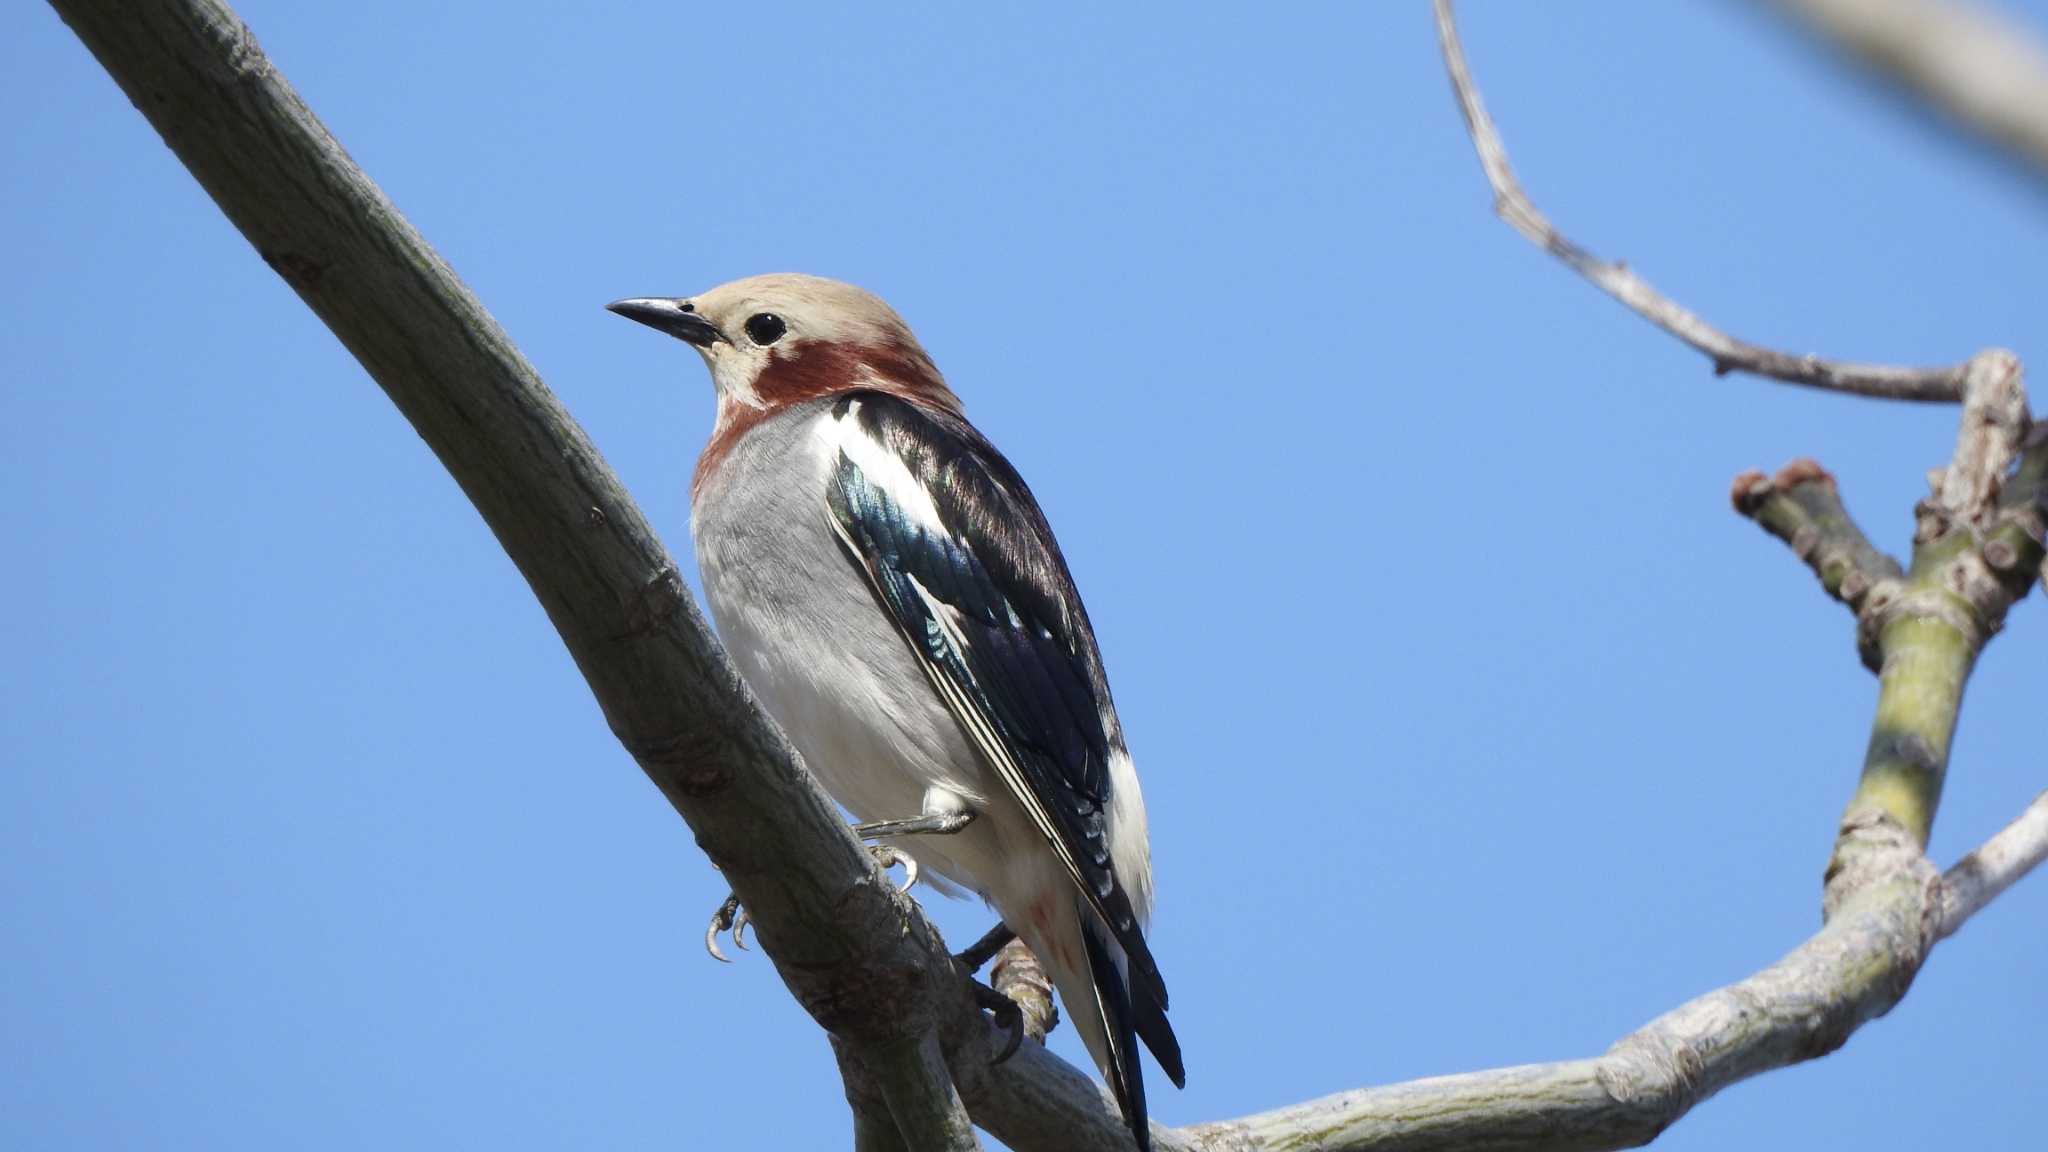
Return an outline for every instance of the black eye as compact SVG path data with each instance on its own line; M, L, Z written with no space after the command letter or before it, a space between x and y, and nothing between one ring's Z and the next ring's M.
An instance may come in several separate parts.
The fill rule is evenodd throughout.
M749 338L757 345L766 346L774 344L786 333L787 327L783 319L774 313L758 313L749 318L745 323L744 328Z

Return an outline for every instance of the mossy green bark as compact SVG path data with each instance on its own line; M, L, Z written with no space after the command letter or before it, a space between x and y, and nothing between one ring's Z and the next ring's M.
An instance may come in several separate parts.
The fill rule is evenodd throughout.
M1924 848L1936 813L1964 688L1979 646L1952 622L1934 617L1914 615L1894 619L1883 628L1880 641L1883 654L1878 702L1862 778L1849 804L1850 811L1873 807L1891 817Z

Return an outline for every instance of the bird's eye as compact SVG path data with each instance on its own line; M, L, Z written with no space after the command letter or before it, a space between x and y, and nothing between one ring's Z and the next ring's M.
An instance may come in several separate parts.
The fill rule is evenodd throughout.
M746 333L755 344L762 346L772 345L784 336L787 329L785 321L779 316L773 313L758 313L749 318L744 325Z

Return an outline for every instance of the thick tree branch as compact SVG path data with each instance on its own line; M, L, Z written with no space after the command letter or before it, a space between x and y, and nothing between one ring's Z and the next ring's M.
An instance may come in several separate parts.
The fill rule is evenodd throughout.
M980 1146L967 1110L955 1086L936 1032L928 1031L917 1037L885 1046L870 1046L860 1054L861 1062L875 1080L905 1145L915 1152L978 1152Z
M912 1152L894 1118L889 1112L888 1103L874 1072L848 1042L832 1036L831 1042L853 1119L854 1152Z
M1793 17L1831 46L1848 51L1886 79L1905 85L1951 118L2004 147L2044 175L2048 175L2048 48L2028 26L1968 0L1774 0L1775 7Z
M746 902L761 942L794 995L825 1028L871 1051L912 1053L886 1082L930 1104L953 1092L927 1047L941 1009L982 1018L954 994L962 985L936 933L875 867L773 724L760 712L699 614L665 549L601 457L482 306L317 121L228 8L212 0L52 0L55 7L235 225L362 363L461 485L545 608L623 745L689 824L700 845ZM924 1076L921 1096L906 1085Z
M1495 212L1514 229L1635 312L1711 359L1716 373L1744 372L1804 386L1885 399L1952 403L1963 398L1966 366L1914 368L1828 360L1812 356L1794 356L1735 339L1669 298L1622 263L1604 261L1566 237L1528 200L1510 166L1505 146L1470 75L1456 27L1451 0L1433 0L1444 59L1457 101L1495 198Z

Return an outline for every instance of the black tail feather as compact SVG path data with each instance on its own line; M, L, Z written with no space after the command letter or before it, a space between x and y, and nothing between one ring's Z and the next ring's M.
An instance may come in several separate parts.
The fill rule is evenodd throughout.
M1148 1113L1138 1050L1134 1004L1111 949L1091 909L1084 906L1077 908L1110 1057L1107 1078L1140 1152L1151 1152Z
M1185 1089L1185 1075L1178 1041L1160 1003L1141 994L1133 998L1132 1009L1136 1031L1176 1088Z

